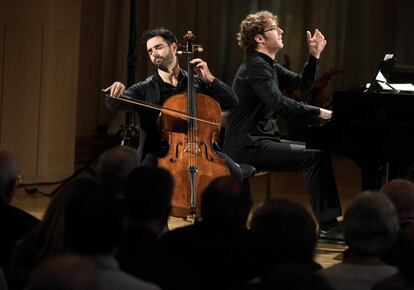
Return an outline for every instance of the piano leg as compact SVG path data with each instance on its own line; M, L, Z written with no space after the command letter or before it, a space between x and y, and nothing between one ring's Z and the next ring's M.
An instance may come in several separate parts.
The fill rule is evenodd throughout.
M386 162L374 160L368 160L364 158L357 160L353 160L357 163L361 170L361 191L368 190L379 190L384 183L384 179L386 174L386 168L387 170Z
M357 163L361 170L361 190L378 190L387 182L391 180L396 178L400 178L413 179L414 165L411 160L409 161L405 160L379 161L368 160L359 159L358 161L354 159L355 162Z
M396 160L391 160L389 163L389 176L388 180L391 180L397 178L403 178L413 180L414 174L414 166L413 157L403 157Z

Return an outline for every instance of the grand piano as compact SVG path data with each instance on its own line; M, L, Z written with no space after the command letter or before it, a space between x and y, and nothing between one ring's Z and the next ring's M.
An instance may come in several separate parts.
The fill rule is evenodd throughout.
M414 160L414 95L410 93L380 92L352 92L338 91L333 93L332 102L332 108L333 112L331 120L321 125L309 126L306 135L306 148L319 149L350 157L361 168L361 190L373 189L379 189L385 179L383 170L390 164L397 164L403 161Z

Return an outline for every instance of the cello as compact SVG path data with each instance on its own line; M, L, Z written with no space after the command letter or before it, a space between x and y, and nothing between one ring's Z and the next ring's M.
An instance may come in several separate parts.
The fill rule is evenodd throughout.
M165 101L162 107L169 109L161 111L160 118L163 138L169 143L169 149L166 155L158 160L158 165L169 170L175 179L175 187L172 202L172 216L192 219L198 217L200 213L200 199L202 191L215 177L231 174L224 160L216 154L213 148L213 143L220 137L221 109L219 103L210 96L203 94L195 93L193 65L191 63L195 50L193 44L194 36L190 30L184 37L187 44L183 53L187 55L188 75L187 93L183 93L172 96ZM184 113L180 115L168 113L168 110Z

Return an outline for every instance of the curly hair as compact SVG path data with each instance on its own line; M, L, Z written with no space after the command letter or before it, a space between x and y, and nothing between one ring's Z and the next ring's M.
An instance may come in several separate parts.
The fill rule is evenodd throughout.
M278 22L278 17L270 12L268 11L260 11L255 13L247 15L245 19L240 23L240 30L237 34L237 40L240 47L246 52L251 52L255 50L257 46L257 41L253 38L257 35L262 33L268 23L272 20Z

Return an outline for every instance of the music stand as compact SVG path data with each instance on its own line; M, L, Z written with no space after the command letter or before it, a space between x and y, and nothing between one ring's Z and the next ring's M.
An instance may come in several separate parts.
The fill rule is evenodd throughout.
M379 92L384 90L382 86L388 87L394 91L398 91L386 82L391 73L393 67L395 63L395 58L394 54L386 54L380 64L366 92Z

